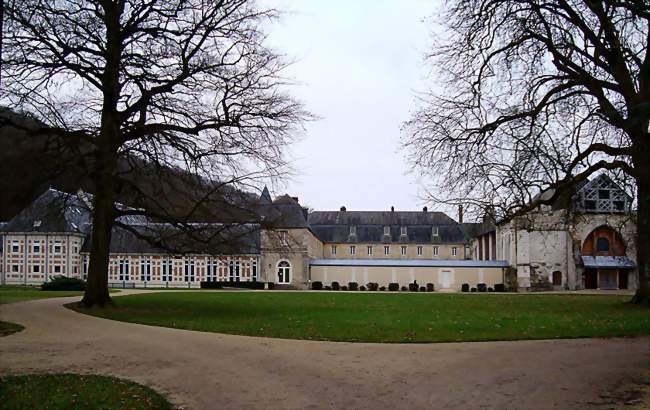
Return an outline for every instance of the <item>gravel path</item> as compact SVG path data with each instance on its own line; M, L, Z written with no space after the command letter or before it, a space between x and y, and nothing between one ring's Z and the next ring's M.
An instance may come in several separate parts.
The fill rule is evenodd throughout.
M609 408L626 400L625 394L611 396L611 392L620 391L650 368L650 338L423 344L372 344L319 342L273 339L205 333L118 322L80 314L61 306L79 297L37 300L0 306L0 319L21 324L27 329L16 334L0 338L0 374L36 372L66 372L106 374L126 378L158 390L179 407L196 409L309 408L482 408L491 409L536 408ZM122 291L117 297L142 291Z

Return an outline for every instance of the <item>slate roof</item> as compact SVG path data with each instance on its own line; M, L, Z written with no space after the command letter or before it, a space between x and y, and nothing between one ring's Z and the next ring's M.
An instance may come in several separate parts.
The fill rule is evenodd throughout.
M50 188L43 193L26 208L8 222L3 230L7 232L46 232L69 233L80 233L85 234L89 231L91 220L91 215L89 207L79 196Z
M393 211L349 211L316 211L309 214L309 226L316 236L324 243L428 243L434 244L457 243L465 243L467 239L460 225L446 214L441 212ZM384 236L384 226L390 226L390 236ZM407 236L401 236L401 226L407 226ZM350 236L350 226L356 226L356 235ZM433 226L438 227L438 236L433 236Z
M261 217L261 221L264 227L272 229L308 228L307 213L306 209L302 207L296 199L286 194L278 197L274 201L270 202L270 195L266 187L258 201L259 205L258 212Z
M465 223L461 224L463 231L468 238L474 238L496 230L496 226L492 223L488 222L481 222L477 223Z
M260 246L260 228L258 224L225 225L221 224L195 224L183 230L168 224L130 225L136 233L121 227L113 227L110 249L110 253L123 254L129 253L134 254L211 254L215 255L250 254L259 254ZM82 246L82 252L89 252L91 242L90 237Z

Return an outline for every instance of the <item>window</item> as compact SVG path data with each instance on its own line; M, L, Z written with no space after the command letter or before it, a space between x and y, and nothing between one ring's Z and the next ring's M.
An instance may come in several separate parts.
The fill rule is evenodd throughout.
M129 260L127 259L121 259L119 262L119 280L126 281L130 280L129 279Z
M54 247L53 248L53 253L58 254L60 254L62 251L62 247L60 243L55 243Z
M434 237L438 237L439 235L439 231L438 226L433 226L432 229L432 236Z
M624 201L616 200L617 201L613 201L613 205L616 210L619 211L623 211L625 207Z
M607 238L601 237L597 239L597 251L600 252L608 252L610 248L609 241Z
M288 261L281 261L278 265L277 275L278 279L278 283L283 284L287 284L291 283L291 276L290 278L291 271L291 267Z
M289 245L288 236L288 232L286 231L281 231L279 232L280 236L280 241L283 246L287 246Z
M390 235L390 226L384 226L384 235Z
M151 261L148 259L144 259L140 261L140 280L145 282L150 281L151 281Z
M74 245L72 249L73 249L73 253L75 254L78 253L78 246L76 245Z
M184 281L187 282L194 282L195 278L195 263L193 259L185 259L184 266Z
M350 226L349 229L349 234L352 235L356 235L356 226Z
M586 200L585 199L584 204L585 209L592 210L596 209L596 201L594 200Z
M423 251L423 247L421 246L417 246L417 255L420 256L422 255Z
M239 282L240 280L240 261L231 259L229 262L229 280Z
M337 251L337 248L334 244L331 248L331 251L332 255L336 255Z
M405 226L401 226L400 230L400 234L403 236L406 236L407 234L407 227Z
M608 190L601 189L599 190L598 191L598 198L601 199L610 199L610 191Z
M18 242L13 242L12 247L12 253L19 253L20 251L20 247Z
M350 246L349 251L350 249L350 255L355 255L356 253L356 246L352 245L354 246Z
M32 246L32 253L36 254L40 253L40 242L34 242Z
M433 256L438 256L439 254L439 248L438 246L434 246L433 249Z
M562 272L558 271L554 271L552 274L552 284L555 286L561 286L562 284Z
M168 259L164 259L162 262L162 280L163 282L167 282L172 281L173 264L172 260Z
M457 256L457 247L452 247L452 256Z
M406 255L407 251L407 246L401 246L401 255Z
M207 262L207 280L208 282L212 282L216 281L217 273L217 267L218 269L217 263L218 262L213 259L209 259Z
M88 272L88 256L84 255L83 258L83 270L84 278L85 278Z
M55 265L54 268L54 273L61 273L61 266L59 265Z
M12 265L12 272L19 272L19 265Z
M390 247L388 246L384 246L384 255L389 255L390 253Z
M255 281L257 280L257 262L255 259L252 263L252 280Z
M367 253L368 255L372 255L373 253L373 246L367 246Z
M32 270L33 273L39 273L40 271L40 266L38 265L33 265Z

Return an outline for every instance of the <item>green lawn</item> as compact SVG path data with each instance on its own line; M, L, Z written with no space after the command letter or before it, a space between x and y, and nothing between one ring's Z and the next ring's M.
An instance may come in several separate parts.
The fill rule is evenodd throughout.
M172 409L171 404L159 394L147 387L129 381L103 376L92 375L58 374L42 375L11 376L0 379L0 409L42 409L46 408L52 410L87 409Z
M0 321L0 337L5 336L24 330L24 327L21 325L9 322L6 322Z
M83 295L82 291L41 291L39 287L35 286L2 285L4 286L0 286L0 305L5 304L30 300L46 298L77 296ZM109 293L117 293L119 290L110 289Z
M5 285L0 287L0 304L4 304L30 300L36 299L58 297L75 296L79 296L83 294L83 292L75 291L41 291L40 288L32 286L19 286Z
M234 334L284 338L364 342L432 342L629 336L650 334L650 309L627 304L629 296L543 295L439 294L333 293L193 292L167 292L114 298L116 306L112 308L85 310L72 305L68 306L81 312L117 320L160 326Z

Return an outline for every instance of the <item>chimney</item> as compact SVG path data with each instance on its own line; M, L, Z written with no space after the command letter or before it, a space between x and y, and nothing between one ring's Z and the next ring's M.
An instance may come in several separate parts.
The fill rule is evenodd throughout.
M425 213L428 212L428 209L425 205L423 208L423 212Z
M461 225L463 222L463 206L462 204L458 206L458 221Z
M394 206L391 206L391 212L394 212Z
M340 209L341 212L345 212L346 211L346 207L345 206L341 206Z
M299 202L299 197L291 197L295 202Z

